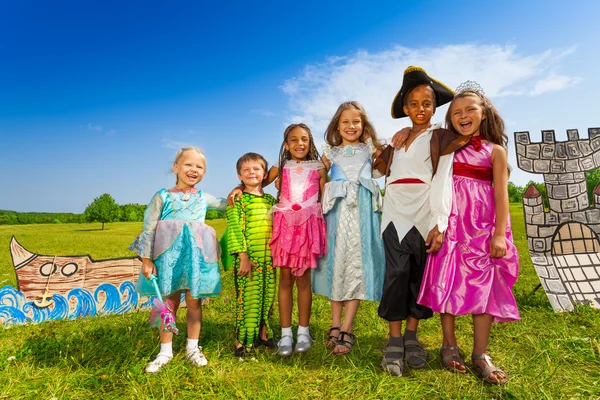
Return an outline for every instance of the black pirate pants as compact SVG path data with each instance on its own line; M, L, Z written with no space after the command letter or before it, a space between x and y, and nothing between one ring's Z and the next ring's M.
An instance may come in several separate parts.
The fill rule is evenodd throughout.
M391 322L395 321L406 320L409 316L418 319L426 319L432 317L433 313L430 308L417 304L417 300L425 268L427 257L425 241L417 229L413 227L400 242L393 223L389 223L382 235L385 250L386 266L382 298L378 310L379 317Z

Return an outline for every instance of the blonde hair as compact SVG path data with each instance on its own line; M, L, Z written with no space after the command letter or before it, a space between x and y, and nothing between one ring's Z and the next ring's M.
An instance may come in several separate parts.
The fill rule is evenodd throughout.
M186 146L188 147L183 147L178 150L175 156L175 158L173 164L177 164L185 152L190 151L194 151L196 152L200 155L204 162L205 168L206 170L206 158L204 153L200 148L191 146ZM178 178L176 175L176 185L178 182Z
M365 110L361 104L355 101L349 101L341 104L338 108L328 126L324 135L326 143L332 146L339 146L342 142L342 137L338 127L341 116L344 110L353 109L360 112L363 128L359 141L365 143L367 138L371 138L373 144L376 148L382 146L376 135L375 128L369 119Z

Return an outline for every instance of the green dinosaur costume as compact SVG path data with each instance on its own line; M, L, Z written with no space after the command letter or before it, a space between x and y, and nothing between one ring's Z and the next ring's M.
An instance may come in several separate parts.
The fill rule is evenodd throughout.
M265 325L267 330L270 331L268 320L273 306L277 281L276 271L273 267L269 244L272 233L272 224L269 210L276 202L272 195L266 194L259 196L247 193L243 194L233 207L228 207L226 212L227 220L227 253L233 256L234 279L237 298L236 305L236 328L237 340L247 348L251 347L258 338L261 325ZM237 275L240 265L240 258L238 253L247 253L251 262L257 265L252 268L252 278Z

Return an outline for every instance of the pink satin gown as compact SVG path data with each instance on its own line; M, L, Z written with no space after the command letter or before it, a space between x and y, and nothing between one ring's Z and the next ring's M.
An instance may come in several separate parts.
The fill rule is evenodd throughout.
M455 154L453 184L453 204L445 239L439 251L429 255L417 303L431 308L435 312L455 315L474 314L488 314L493 316L494 322L506 322L520 319L512 288L518 277L519 265L518 253L512 239L510 215L505 234L507 253L503 258L490 258L490 244L495 228L495 211L494 190L492 185L491 160L492 143L480 142L481 146L470 144Z

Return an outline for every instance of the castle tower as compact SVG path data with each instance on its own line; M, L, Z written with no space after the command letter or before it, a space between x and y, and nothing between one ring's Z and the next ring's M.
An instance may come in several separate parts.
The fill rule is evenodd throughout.
M563 142L556 142L554 130L542 131L542 143L534 143L530 141L529 132L515 132L518 167L526 171L543 175L548 195L549 211L545 211L541 195L534 185L530 185L524 194L523 202L525 222L530 255L542 285L552 305L555 310L572 310L576 302L589 302L592 306L600 308L600 259L597 254L600 249L597 234L600 230L600 184L594 191L594 205L590 207L585 173L600 167L600 128L590 128L589 139L580 139L578 130L567 130L568 140Z

